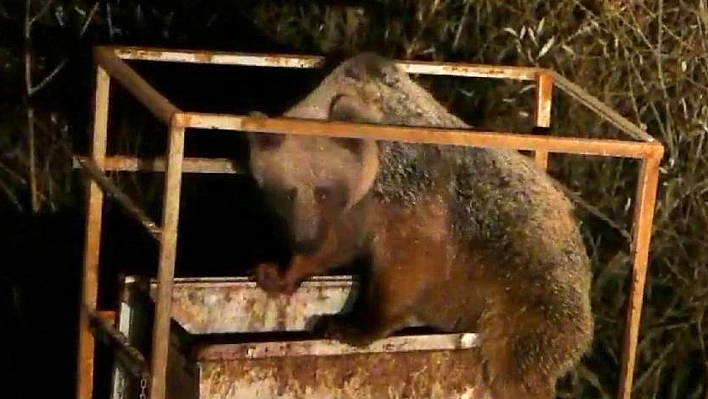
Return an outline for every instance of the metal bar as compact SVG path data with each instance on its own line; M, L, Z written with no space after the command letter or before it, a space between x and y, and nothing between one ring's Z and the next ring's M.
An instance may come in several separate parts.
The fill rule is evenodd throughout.
M537 150L534 154L534 160L537 166L543 170L547 170L549 158L549 152L547 151L541 150Z
M117 80L146 107L157 117L166 124L169 124L172 116L180 111L177 107L156 90L126 63L115 55L109 50L103 47L96 47L94 50L94 57L97 63L103 67L111 76Z
M631 394L641 316L648 263L648 259L658 184L660 162L664 152L643 160L635 202L633 233L633 248L634 256L632 275L632 283L630 291L630 303L628 304L624 338L622 367L620 377L620 386L618 398L623 399L629 399Z
M154 172L164 172L166 167L166 161L163 157L155 158L141 158L129 156L107 156L105 160L104 171L135 172L139 171ZM235 164L235 161L227 158L208 158L186 157L183 160L183 173L200 173L223 174L244 174L243 170ZM77 160L74 167L80 167Z
M451 76L472 78L507 79L526 81L534 80L536 75L543 70L540 68L509 66L476 64L456 62L407 61L399 60L395 60L396 64L403 68L407 73L413 74Z
M152 220L125 194L104 174L94 161L88 158L80 156L73 157L79 164L83 171L105 191L117 200L130 215L140 222L155 239L160 240L162 232L159 226Z
M273 67L298 68L310 69L320 67L325 59L320 56L285 54L273 54L190 50L174 50L162 48L122 46L106 46L106 50L111 51L118 57L125 60L135 60L165 62L242 66Z
M89 181L87 197L87 215L85 227L86 231L82 277L82 284L81 299L79 311L79 335L77 365L77 399L91 399L93 392L94 360L95 341L90 328L90 319L86 309L95 309L97 303L99 258L102 224L103 193L97 183ZM92 137L92 147L91 151L98 168L102 167L107 147L107 132L109 101L110 79L106 70L98 65L96 77L96 88L94 96L94 119Z
M112 325L115 324L116 318L116 312L111 310L104 310L102 311L97 311L96 314L104 321Z
M395 336L378 340L366 347L354 347L340 343L334 340L313 340L278 342L248 343L208 345L195 354L199 361L261 359L276 357L325 356L336 356L356 354L384 353L422 351L439 351L469 349L476 347L478 343L478 335L473 333L455 333L451 334L440 334L418 335Z
M536 77L536 100L534 112L535 125L539 127L548 128L551 126L551 113L553 89L553 79L548 73L539 73Z
M226 286L230 287L237 286L243 288L258 288L258 284L252 277L238 276L231 276L227 277L177 277L173 279L175 283L187 285L191 288L207 288L222 287ZM357 275L319 275L312 276L302 281L300 287L309 287L334 286L350 287L354 284L358 283L359 279ZM146 281L141 276L135 275L128 275L125 279L125 284L130 284L141 285L141 291L152 290L156 285L156 279L150 279Z
M652 143L657 141L656 139L627 119L577 85L555 71L548 71L554 81L556 86L563 91L611 124L634 139Z
M426 144L440 144L494 148L502 149L506 148L535 151L540 150L563 153L620 157L642 158L656 153L661 146L657 143L634 142L619 140L557 137L553 136L545 137L529 134L489 132L466 129L394 126L335 121L312 120L278 117L269 118L207 113L182 113L174 117L184 120L185 126L204 129L216 129L255 132L340 137L397 141Z
M176 50L161 48L153 48L112 46L105 48L114 52L117 57L127 60L134 60L227 65L242 66L299 68L307 69L318 68L323 65L324 58L320 56L284 54L274 54L188 50ZM532 67L504 66L454 62L445 62L393 60L407 72L412 74L437 75L500 79L535 80L535 75L544 69Z
M548 128L551 126L551 111L552 103L553 81L550 75L543 73L539 73L536 78L536 93L534 113L535 127ZM547 168L549 155L548 151L542 150L537 150L534 155L536 164L545 171Z
M86 311L97 331L106 335L115 350L115 354L127 370L137 378L144 378L149 379L150 375L147 364L143 355L138 349L131 345L125 335L104 319L101 314L92 309L87 308Z
M156 303L155 317L152 334L152 377L150 385L150 399L164 399L166 392L166 383L167 360L169 345L169 333L172 303L173 281L176 258L176 250L181 189L182 167L185 139L185 126L181 124L175 118L170 126L170 130L165 177L165 186L163 202L163 233L161 238L158 271L158 295Z

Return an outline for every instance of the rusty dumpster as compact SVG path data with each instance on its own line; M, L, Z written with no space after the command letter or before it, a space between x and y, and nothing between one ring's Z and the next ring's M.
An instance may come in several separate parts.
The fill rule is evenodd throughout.
M367 348L359 349L313 336L310 329L319 315L336 313L346 310L356 286L356 279L347 275L310 278L292 297L266 295L251 279L243 277L221 278L176 278L172 303L173 321L170 331L170 348L168 358L167 397L178 399L255 398L457 398L482 399L487 397L479 380L479 360L475 350L476 334L440 334L414 330L376 342ZM156 282L130 276L124 279L121 300L115 324L133 346L148 352L150 319L156 291ZM141 384L116 365L113 378L112 399L123 399L139 396Z

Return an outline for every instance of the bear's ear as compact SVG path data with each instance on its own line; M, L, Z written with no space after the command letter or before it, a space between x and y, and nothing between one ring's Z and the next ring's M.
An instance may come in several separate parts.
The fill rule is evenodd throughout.
M285 138L285 135L276 133L248 132L247 135L250 147L255 150L261 151L265 151L274 150L280 147Z
M248 132L247 137L250 147L255 150L267 151L277 149L285 139L285 136L281 134L254 132ZM249 111L249 116L256 118L268 118L265 113L258 111Z
M329 120L361 123L378 123L382 120L381 112L371 105L366 103L361 96L349 94L343 89L344 93L337 94L330 103ZM365 146L364 140L353 138L346 138L343 137L335 139L338 144L358 155L361 157Z
M329 116L329 120L359 123L371 123L373 124L381 122L382 118L381 112L371 105L366 103L361 96L349 94L345 92L337 95L333 98L330 104ZM358 155L362 154L364 145L363 140L354 138L346 138L343 137L335 139L337 143Z

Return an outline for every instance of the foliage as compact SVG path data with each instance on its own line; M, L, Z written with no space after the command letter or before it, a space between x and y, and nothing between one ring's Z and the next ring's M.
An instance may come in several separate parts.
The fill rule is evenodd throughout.
M298 52L328 53L338 49L349 53L368 48L397 58L546 66L558 71L634 122L641 125L666 145L654 228L634 397L695 398L707 396L708 358L705 347L708 294L708 248L703 237L708 228L708 167L704 140L708 129L708 2L704 0L562 0L554 3L541 1L385 0L328 6L319 2L239 1L239 11L277 42ZM45 203L56 204L72 192L60 167L68 162L53 163L57 146L70 147L86 130L85 122L65 123L57 96L40 101L29 95L24 80L26 36L23 40L24 3L0 1L0 108L0 192L18 205L23 203L29 181L28 131L24 118L30 105L40 110L34 113L43 138L35 140L35 172L38 190ZM224 2L155 2L148 6L128 1L88 2L82 1L32 2L32 15L38 14L36 40L26 48L49 55L34 57L32 72L47 77L62 59L84 61L69 49L77 39L177 45L225 13ZM613 397L617 386L630 261L625 242L606 242L614 229L589 225L588 238L595 260L594 305L597 319L596 342L593 352L563 384L563 391L574 397ZM422 79L440 99L465 118L485 127L524 130L530 123L528 96L519 94L524 86L452 79ZM633 163L558 157L551 171L622 227L630 222L637 168ZM614 131L574 104L558 95L553 115L555 132L582 132L596 136ZM61 51L48 45L50 32L63 32ZM59 72L55 79L68 79ZM19 92L25 101L15 101Z

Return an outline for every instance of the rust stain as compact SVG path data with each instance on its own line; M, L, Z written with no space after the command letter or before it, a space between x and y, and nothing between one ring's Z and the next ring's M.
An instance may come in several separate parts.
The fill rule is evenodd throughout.
M352 279L346 280L340 278L328 279L324 278L316 282L312 281L305 282L292 296L270 296L259 288L251 280L223 281L219 283L211 284L184 282L177 282L173 291L173 318L192 334L199 334L280 331L305 331L313 314L330 314L342 311L355 284ZM155 284L151 283L151 296L155 299Z
M286 65L288 64L288 60L282 57L274 56L267 56L263 58L265 62L271 65Z
M480 358L473 350L440 352L395 353L318 357L293 357L230 361L209 361L200 363L201 376L200 389L202 398L280 398L285 399L314 398L407 398L412 397L486 399L488 394L481 381Z
M210 63L211 63L214 57L214 54L210 52L199 52L195 54L195 60L199 62Z
M285 330L288 316L289 304L291 296L280 296L278 299L276 306L277 306L277 318L276 325L278 330Z
M294 67L313 66L317 66L322 62L320 57L301 56L297 56L286 54L282 54L280 55L260 55L260 57L265 64L271 66Z
M135 56L138 58L149 58L147 59L161 58L165 52L163 51L158 50L154 50L138 49L140 50L124 51L124 53L130 54Z
M252 117L246 117L244 118L243 119L242 124L245 129L254 129L254 130L266 128L267 124L266 118Z
M475 66L455 65L442 64L444 65L438 65L443 72L466 76L476 76L488 78L497 78L518 79L520 80L527 79L532 70L528 68L502 67L479 65Z

